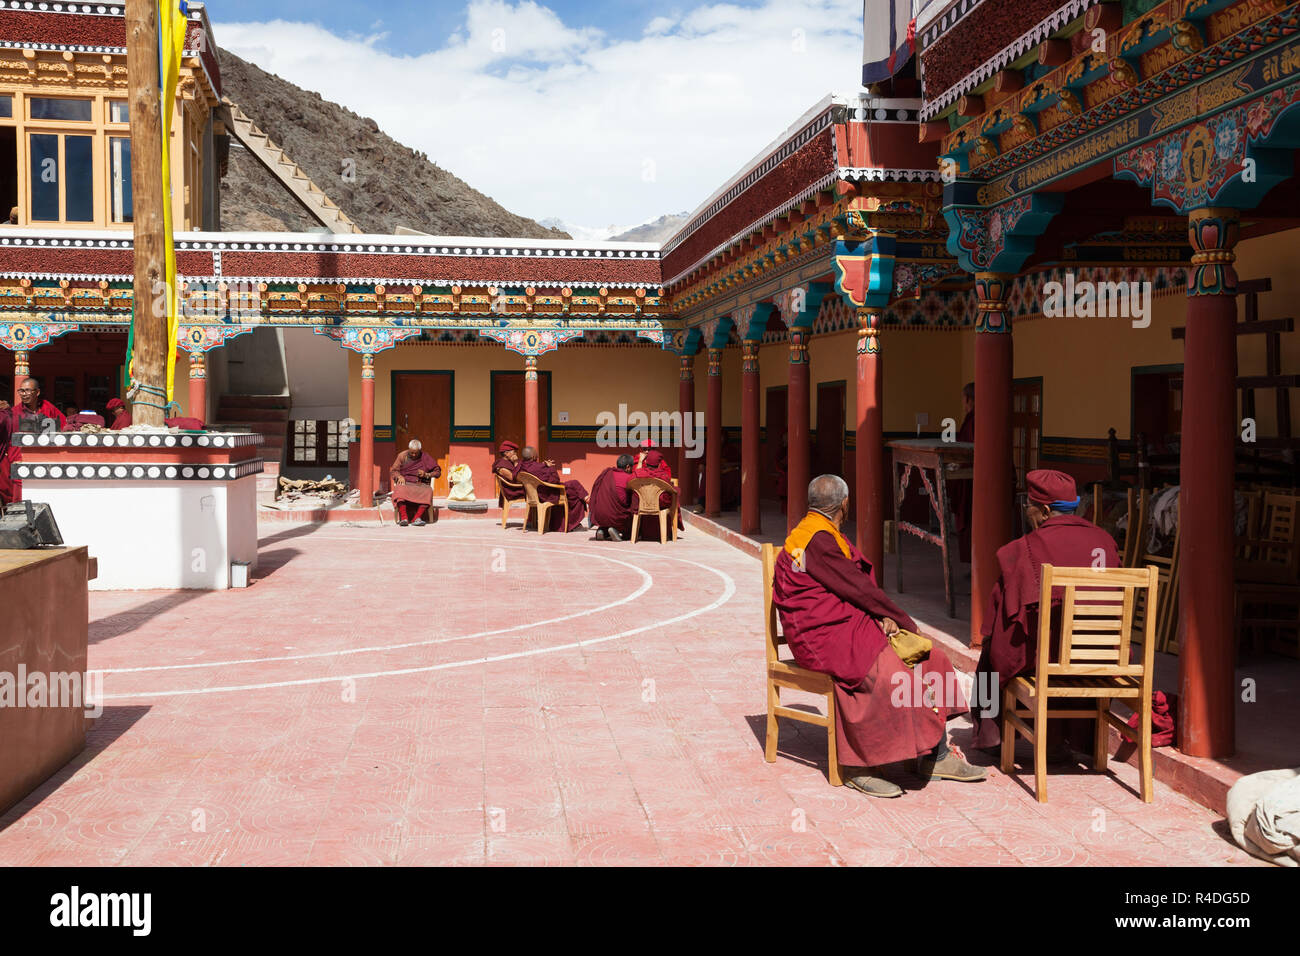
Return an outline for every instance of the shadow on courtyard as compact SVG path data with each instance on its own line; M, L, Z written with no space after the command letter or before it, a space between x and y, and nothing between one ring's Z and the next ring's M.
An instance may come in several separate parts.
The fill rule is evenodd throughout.
M98 757L143 718L151 708L143 705L105 706L101 715L93 720L86 719L91 725L87 731L85 748L0 817L0 833L59 790L61 786Z

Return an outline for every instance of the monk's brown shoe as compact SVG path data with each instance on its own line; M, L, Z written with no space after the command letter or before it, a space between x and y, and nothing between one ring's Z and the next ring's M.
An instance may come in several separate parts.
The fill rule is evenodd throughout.
M405 519L401 519L396 523L401 527L405 527L409 526L409 521Z
M943 759L936 761L932 755L919 758L916 762L916 773L925 780L951 780L961 782L977 782L987 779L987 769L970 765L964 759L959 752L952 750Z
M903 792L902 788L888 780L864 774L845 778L844 785L869 796L884 798L892 798L901 796Z

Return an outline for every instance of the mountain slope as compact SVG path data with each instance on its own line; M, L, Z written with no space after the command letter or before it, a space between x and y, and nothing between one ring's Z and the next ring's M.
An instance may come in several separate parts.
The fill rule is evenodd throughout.
M383 133L376 123L222 50L220 55L224 92L366 233L393 234L399 226L430 234L530 238L568 238L567 234L543 227L531 219L513 214L454 175ZM222 229L226 231L307 231L322 228L259 162L232 138L227 174L221 183ZM344 159L352 160L353 180L344 179ZM347 143L346 156L339 145Z

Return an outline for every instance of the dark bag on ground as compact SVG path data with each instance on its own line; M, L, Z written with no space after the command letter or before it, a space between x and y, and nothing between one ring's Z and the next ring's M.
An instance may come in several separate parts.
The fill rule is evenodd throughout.
M23 550L45 545L62 545L63 541L49 504L21 501L6 505L0 511L0 550Z

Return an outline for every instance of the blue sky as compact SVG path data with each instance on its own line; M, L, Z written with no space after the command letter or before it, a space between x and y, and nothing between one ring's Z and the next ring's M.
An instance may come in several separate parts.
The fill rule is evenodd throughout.
M664 214L691 210L827 93L856 93L860 87L862 0L759 0L687 3L676 7L644 0L469 0L446 2L326 0L298 4L268 0L214 0L207 6L218 44L278 75L375 120L387 132L517 213L537 219L556 217L582 227L632 226ZM351 143L337 143L339 160L358 160Z

